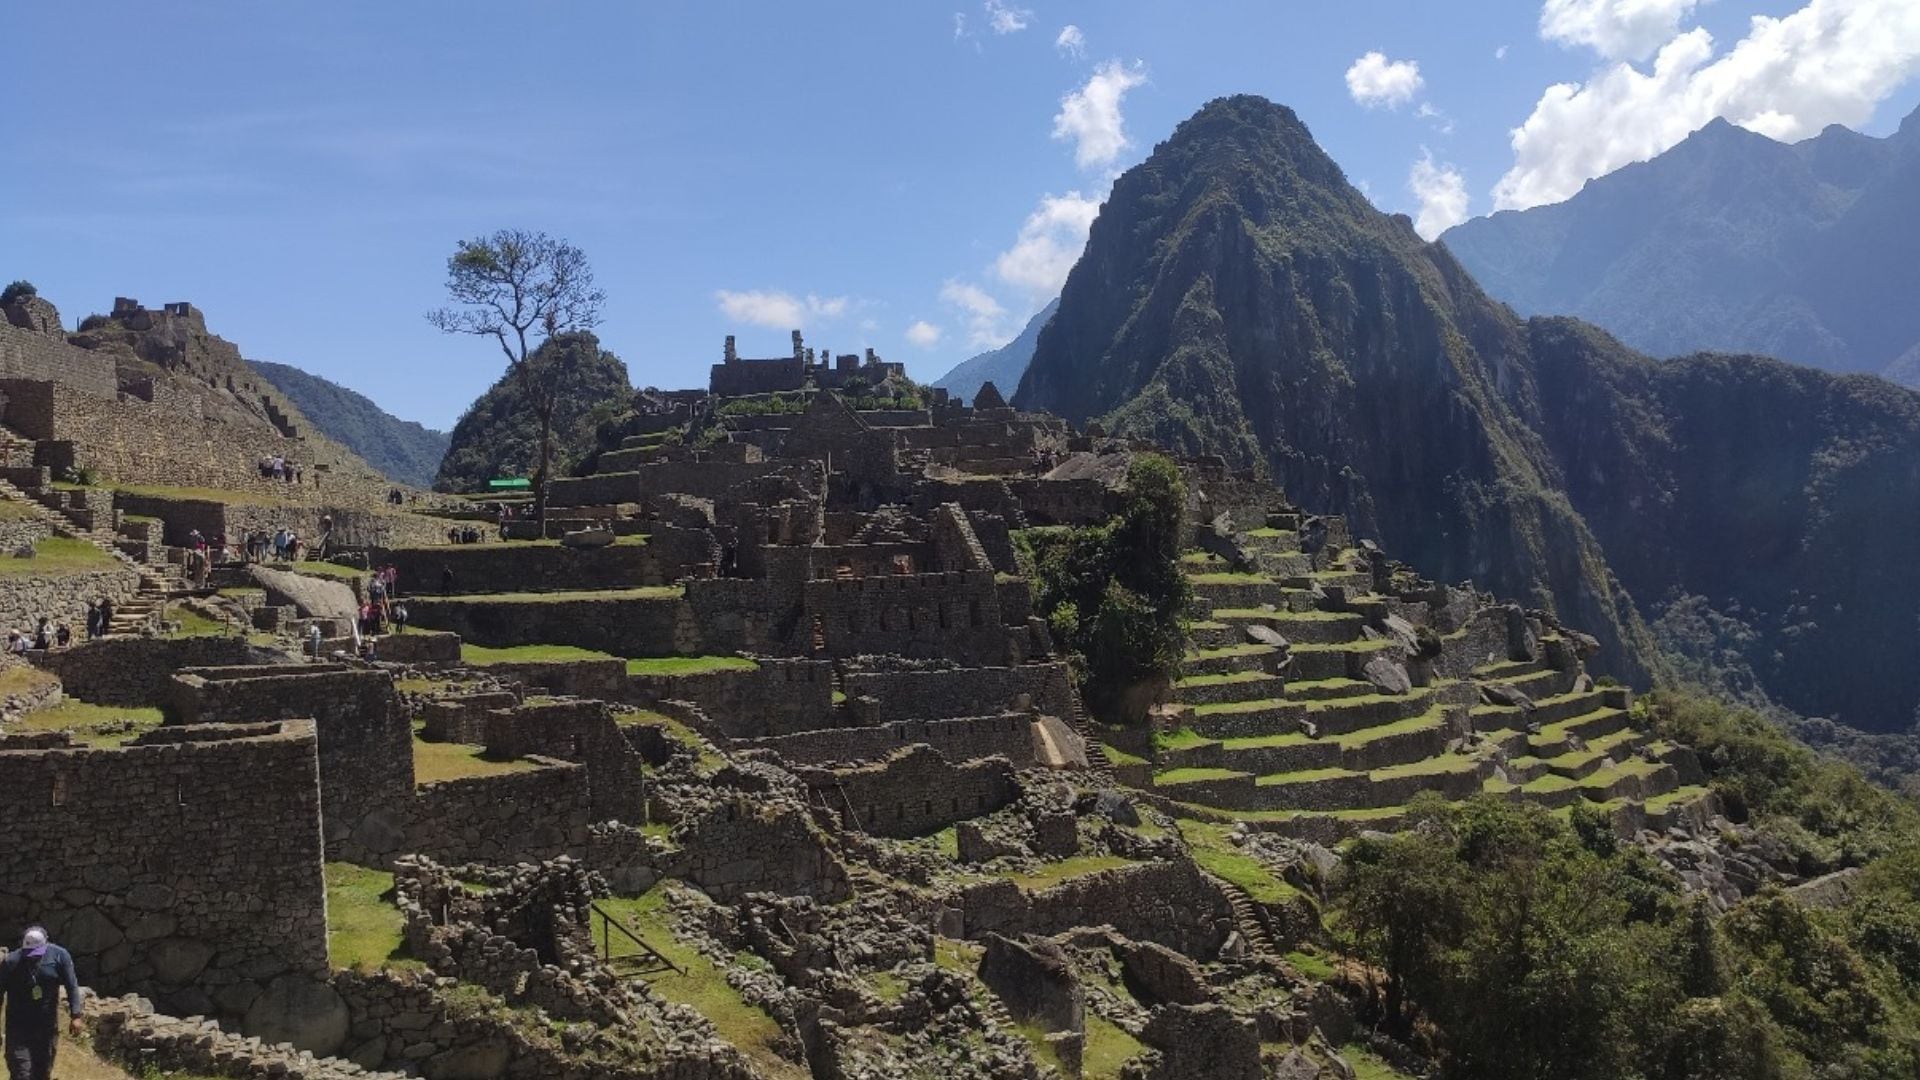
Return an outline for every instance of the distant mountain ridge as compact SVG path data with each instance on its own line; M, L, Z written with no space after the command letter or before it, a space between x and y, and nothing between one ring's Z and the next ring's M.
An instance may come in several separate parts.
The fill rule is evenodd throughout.
M633 391L626 365L613 353L602 348L597 337L588 331L560 334L544 342L528 360L537 379L551 380L558 388L554 409L552 476L561 477L598 448L597 431L601 423L630 408ZM436 491L483 492L488 479L531 476L539 460L539 422L516 373L509 369L464 411L450 436L450 444L433 480Z
M944 390L969 403L985 383L993 382L1003 395L1010 394L1019 383L1032 357L1040 331L1052 317L1059 304L1057 296L1031 319L1016 338L999 348L981 353L957 365L931 384Z
M324 434L352 450L394 481L422 488L430 486L449 445L449 434L389 414L364 395L302 369L283 364L253 360L253 366Z
M1920 530L1920 395L1872 378L1835 375L1760 358L1705 355L1659 362L1572 318L1521 319L1485 294L1445 244L1422 242L1405 216L1381 214L1352 186L1291 111L1255 97L1212 101L1115 184L1013 399L1019 407L1040 408L1267 473L1306 509L1347 514L1358 536L1375 538L1436 581L1474 583L1546 608L1602 639L1601 668L1640 681L1668 669L1648 621L1684 598L1752 629L1734 648L1784 706L1872 730L1904 730L1920 702L1920 666L1911 663L1914 626L1920 622L1920 563L1909 551Z
M1596 323L1634 347L1661 357L1705 350L1760 353L1833 371L1874 373L1920 388L1920 253L1920 112L1916 112L1891 136L1876 139L1836 125L1801 143L1785 144L1717 119L1661 155L1594 180L1565 202L1468 221L1446 232L1441 240L1488 291L1524 315L1569 314Z

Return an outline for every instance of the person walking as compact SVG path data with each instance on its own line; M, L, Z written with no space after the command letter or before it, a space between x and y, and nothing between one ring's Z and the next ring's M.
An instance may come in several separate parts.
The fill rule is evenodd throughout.
M80 1035L84 1005L72 957L65 948L50 942L46 929L33 925L24 932L21 947L0 961L0 998L5 1004L5 1054L9 1080L51 1080L59 1032L59 994L64 986L67 999L69 1035Z

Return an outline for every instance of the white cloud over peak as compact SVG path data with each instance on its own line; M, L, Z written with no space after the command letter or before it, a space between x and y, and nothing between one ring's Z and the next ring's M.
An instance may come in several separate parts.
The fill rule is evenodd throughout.
M1508 52L1508 46L1503 44L1497 47L1494 52L1494 58L1498 61L1504 61Z
M995 272L1002 281L1023 290L1034 300L1042 301L1058 294L1069 272L1083 251L1089 229L1099 210L1100 199L1070 190L1063 195L1044 195L1038 206L1023 222L1013 246L996 258Z
M822 297L811 294L801 297L777 290L757 290L735 291L722 289L714 295L722 313L731 320L776 329L799 329L838 318L847 312L851 301L845 297Z
M1082 168L1109 167L1130 144L1125 133L1121 106L1127 92L1145 83L1147 78L1145 66L1138 62L1128 65L1118 60L1111 60L1099 66L1083 86L1062 98L1059 111L1054 118L1053 138L1074 142L1076 163Z
M1019 8L1000 0L985 0L984 7L987 15L988 24L995 34L1004 35L1015 33L1025 30L1030 24L1034 13L1030 10Z
M941 328L924 320L919 320L912 323L905 332L906 339L912 344L921 348L930 348L938 343L942 335Z
M1367 108L1382 106L1392 108L1408 103L1425 86L1416 61L1391 61L1380 51L1370 51L1354 62L1345 73L1345 80L1350 94L1355 102Z
M1060 31L1055 41L1055 47L1058 52L1074 59L1084 59L1086 51L1085 36L1082 30L1076 25L1069 24Z
M1425 239L1430 241L1452 226L1466 220L1469 202L1464 175L1451 165L1436 163L1430 152L1423 148L1421 158L1415 161L1408 178L1408 188L1420 203L1414 228Z
M1539 31L1541 38L1570 47L1587 46L1609 60L1644 60L1677 34L1683 21L1698 4L1700 0L1545 0L1540 16Z
M1006 309L992 296L975 284L951 279L943 285L940 294L942 300L959 311L967 322L969 343L979 348L993 348L1005 343L1011 336L1004 328Z
M1545 91L1524 123L1510 134L1516 162L1493 189L1495 209L1522 208L1568 199L1589 179L1662 153L1717 116L1782 141L1802 139L1833 123L1856 126L1870 118L1876 106L1920 70L1920 5L1911 0L1813 0L1785 17L1753 16L1747 36L1716 58L1712 36L1702 27L1679 34L1659 49L1648 72L1624 62L1606 66L1585 82L1556 84Z

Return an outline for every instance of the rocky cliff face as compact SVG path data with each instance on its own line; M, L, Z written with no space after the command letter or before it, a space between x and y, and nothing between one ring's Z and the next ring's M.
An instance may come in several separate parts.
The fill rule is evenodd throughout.
M554 421L553 476L566 476L572 464L597 449L596 426L629 406L633 390L623 361L602 347L592 333L566 334L547 341L529 362L537 365L541 378L553 380L559 388ZM540 424L512 372L507 372L461 416L453 431L433 485L441 491L482 491L488 478L530 476L538 461Z
M1443 249L1422 242L1406 219L1378 213L1321 150L1291 111L1254 97L1213 101L1117 182L1021 384L1016 402L1148 436L1187 453L1221 453L1237 466L1265 469L1297 500L1312 508L1349 514L1360 535L1374 535L1428 574L1448 582L1468 578L1554 610L1601 636L1612 672L1644 679L1655 665L1650 634L1609 571L1594 536L1565 498L1551 453L1535 429L1540 410L1524 327L1484 295Z
M1016 338L1000 348L981 353L957 365L931 384L970 404L984 383L991 382L1004 394L1017 386L1031 359L1040 331L1051 318L1058 306L1057 298L1034 315Z
M1920 388L1920 308L1908 300L1920 286L1920 218L1911 212L1920 196L1920 113L1889 138L1877 139L1837 126L1790 146L1717 119L1665 153L1591 182L1567 202L1467 221L1442 239L1490 292L1525 314L1566 314L1596 322L1632 346L1663 357L1706 349L1760 353L1841 372L1875 372Z
M1904 729L1920 701L1920 666L1911 663L1920 619L1920 562L1910 555L1920 524L1920 397L1873 378L1834 375L1760 359L1711 356L1657 363L1592 327L1569 319L1522 320L1486 295L1443 245L1422 243L1405 218L1379 214L1353 189L1289 110L1243 96L1211 103L1116 184L1022 382L1016 402L1148 435L1191 453L1219 453L1238 465L1265 469L1305 507L1349 513L1359 535L1374 535L1429 575L1528 597L1602 636L1610 671L1637 678L1663 669L1644 619L1677 594L1696 598L1754 628L1742 655L1777 701L1868 729Z

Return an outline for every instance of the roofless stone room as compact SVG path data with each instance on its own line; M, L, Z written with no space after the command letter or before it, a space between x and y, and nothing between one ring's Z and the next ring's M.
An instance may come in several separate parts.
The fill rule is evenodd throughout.
M1464 12L1441 5L766 4L263 8L220 0L175 11L47 6L14 12L0 46L17 145L0 186L0 1015L8 1080L1828 1080L1920 1076L1920 307L1920 14L1896 0L1506 0Z

